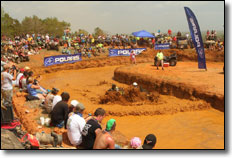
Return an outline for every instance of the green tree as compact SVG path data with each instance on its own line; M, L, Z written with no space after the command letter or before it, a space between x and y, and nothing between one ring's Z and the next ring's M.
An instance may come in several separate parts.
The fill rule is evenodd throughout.
M3 7L1 7L1 34L4 35L2 34L12 37L17 34L21 32L21 26L20 22L16 19L11 18L8 13L5 13Z
M94 29L94 34L93 35L95 38L99 36L106 35L106 34L103 30L98 27Z
M89 34L86 30L82 29L79 29L78 31L78 35L82 34L87 36Z
M64 22L65 21L59 22L58 20L55 16L54 18L47 18L43 20L44 28L44 32L42 33L49 33L51 35L58 36L62 36L64 31L64 29L67 29L65 28L70 27L70 23Z

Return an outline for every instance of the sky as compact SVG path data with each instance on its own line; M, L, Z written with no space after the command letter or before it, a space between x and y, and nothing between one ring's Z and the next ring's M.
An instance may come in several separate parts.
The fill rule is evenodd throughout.
M130 34L136 31L145 30L152 33L156 32L160 29L161 32L167 32L168 29L172 29L175 32L180 31L184 32L189 31L188 25L184 9L185 6L189 7L194 13L197 18L201 31L212 30L218 30L216 31L224 30L224 1L107 1L41 1L1 1L1 4L4 9L11 17L22 21L25 16L31 16L35 15L42 19L49 17L56 17L61 21L65 21L70 23L72 32L78 31L78 29L84 29L90 33L93 33L95 28L98 27L110 34Z

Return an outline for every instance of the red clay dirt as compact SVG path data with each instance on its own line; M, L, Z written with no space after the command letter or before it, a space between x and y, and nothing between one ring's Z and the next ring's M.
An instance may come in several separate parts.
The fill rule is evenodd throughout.
M107 113L106 117L103 121L103 127L108 119L112 118L116 119L117 125L114 137L117 143L126 145L132 137L138 136L143 140L147 134L154 133L157 137L157 144L155 148L160 149L224 149L224 74L222 70L224 63L224 52L212 52L206 51L207 71L197 69L196 54L195 50L163 50L165 56L176 51L178 58L178 64L174 67L169 67L164 70L157 70L153 65L153 60L157 51L148 49L147 51L136 57L138 65L130 65L128 57L119 57L111 58L104 55L99 57L71 64L56 65L48 67L42 65L44 56L58 55L58 52L45 52L35 56L31 56L31 63L21 63L21 67L27 65L38 75L42 75L41 86L48 88L57 87L61 92L65 91L69 92L71 96L70 100L75 99L85 104L86 109L84 114L93 113L96 108L101 107L105 109ZM14 96L14 107L26 130L30 133L40 132L45 131L47 134L53 130L59 134L63 134L64 139L63 144L64 147L72 147L68 141L65 129L43 127L39 129L38 118L45 115L40 107L33 108L25 105L25 98L22 96ZM133 102L126 100L122 101L118 100L104 104L100 104L101 99L113 83L120 87L127 89L129 84L131 84L135 81L144 88L150 91L160 93L156 102L149 102L142 100L137 100ZM29 110L26 114L25 110Z

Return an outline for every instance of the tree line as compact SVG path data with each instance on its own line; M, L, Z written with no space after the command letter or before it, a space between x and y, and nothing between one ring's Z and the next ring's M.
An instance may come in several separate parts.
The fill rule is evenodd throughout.
M44 34L48 33L56 36L62 36L64 31L67 27L70 27L70 23L68 23L64 21L60 21L55 17L50 17L45 19L41 19L34 15L31 17L27 17L27 16L20 22L16 19L11 18L8 13L5 13L3 8L1 6L1 34L4 35L9 36L11 37L15 35L19 35L27 33L33 34L31 33L39 34L37 33Z
M63 21L59 21L56 17L49 17L45 19L41 19L35 15L31 16L33 17L26 16L20 23L17 19L13 19L9 14L5 12L3 7L1 7L1 35L5 35L9 37L13 37L16 35L20 35L28 33L31 34L33 33L38 34L38 33L43 34L49 33L49 35L57 36L61 37L64 33L65 28L70 28L71 24L67 22ZM101 29L98 26L94 31L93 35L94 37L98 37L100 35L106 35L106 32ZM79 35L81 34L86 35L90 34L86 31L87 30L81 29L78 30L71 34L74 35Z

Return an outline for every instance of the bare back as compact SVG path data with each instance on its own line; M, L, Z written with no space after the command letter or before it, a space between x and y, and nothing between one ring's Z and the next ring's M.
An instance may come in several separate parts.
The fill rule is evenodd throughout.
M113 149L115 148L115 144L113 139L111 135L107 132L105 131L101 131L96 137L94 144L93 149Z

